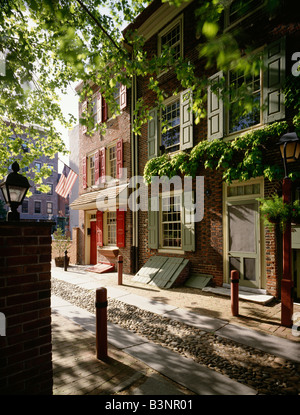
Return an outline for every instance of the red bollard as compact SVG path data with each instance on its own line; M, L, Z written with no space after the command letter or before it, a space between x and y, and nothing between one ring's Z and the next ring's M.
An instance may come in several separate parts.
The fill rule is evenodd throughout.
M100 288L96 290L96 304L95 302L96 310L96 353L97 359L102 360L107 358L107 288Z
M122 281L123 267L123 258L120 254L118 257L118 285L122 285Z
M239 272L235 270L231 271L231 311L233 316L238 316L239 310Z

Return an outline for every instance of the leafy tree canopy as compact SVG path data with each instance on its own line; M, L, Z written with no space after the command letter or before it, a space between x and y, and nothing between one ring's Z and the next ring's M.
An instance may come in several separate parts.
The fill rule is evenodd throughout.
M165 69L173 68L183 88L191 87L194 93L193 106L196 123L205 116L205 97L208 80L195 75L193 65L183 59L175 59L168 49L163 50L161 56L155 56L149 59L142 48L144 39L135 32L128 30L123 34L122 29L130 23L151 1L144 0L0 0L0 53L5 56L4 67L0 65L0 177L6 174L9 166L16 158L20 158L20 168L27 166L42 155L53 157L55 153L66 151L62 139L55 128L56 120L68 128L73 120L64 118L59 104L58 91L65 92L69 83L81 80L84 86L80 93L82 101L91 95L91 84L95 83L100 87L110 108L117 113L114 97L114 87L120 82L130 87L132 75L149 76L149 88L155 92L157 97L157 105L161 105L165 97L156 80L156 74ZM199 52L206 59L207 65L217 65L217 69L227 69L233 66L251 72L257 71L259 59L241 60L240 46L238 42L239 36L237 32L223 33L222 14L228 0L201 0L196 13L200 43ZM142 125L148 118L148 110L142 98L137 102L134 132L139 133ZM280 4L280 0L267 0L265 8L266 13L273 13ZM180 6L185 0L167 0L171 5ZM89 121L88 117L80 121L86 125ZM41 173L46 177L49 173L45 168ZM42 182L41 176L37 175L36 181Z

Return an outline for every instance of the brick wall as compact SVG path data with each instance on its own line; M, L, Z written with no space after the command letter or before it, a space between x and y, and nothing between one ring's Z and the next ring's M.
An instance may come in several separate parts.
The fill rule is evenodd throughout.
M83 174L82 161L83 157L92 153L102 148L116 143L118 139L122 138L123 142L123 168L127 170L127 178L131 179L131 124L130 120L131 90L127 88L127 105L120 115L115 118L111 118L106 121L107 128L105 134L101 135L98 130L91 136L82 133L82 127L80 127L79 136L79 195L84 193L94 191L91 188L83 189ZM84 210L79 210L79 227L77 233L77 244L78 248L77 255L77 260L79 264L85 264L87 260L85 253L90 248L84 244L90 244L90 238L87 234L87 229L89 226ZM125 217L125 248L118 248L118 255L122 255L124 263L123 266L124 273L130 273L131 267L131 254L130 254L132 243L132 216L131 212L128 208ZM97 249L97 261L116 264L118 257L105 256L99 246ZM81 114L81 106L79 103L79 114ZM87 209L89 213L92 213L92 209ZM96 213L96 208L94 208L93 213Z
M0 394L52 394L52 366L51 331L51 310L50 306L51 286L51 272L50 268L51 254L51 227L53 223L20 222L16 224L6 222L0 224L0 312L4 313L6 318L6 336L0 336L0 343L1 352L0 361Z

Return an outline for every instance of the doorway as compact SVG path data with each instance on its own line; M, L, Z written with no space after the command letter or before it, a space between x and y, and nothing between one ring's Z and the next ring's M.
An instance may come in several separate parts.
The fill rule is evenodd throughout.
M244 182L246 183L226 186L225 209L225 231L226 239L224 255L225 253L225 281L230 282L230 274L233 269L239 271L240 286L257 289L262 287L261 237L259 208L259 204L256 198L261 197L262 187L262 183L256 182Z
M90 263L91 265L95 265L97 262L97 250L96 231L96 221L91 221L90 224Z

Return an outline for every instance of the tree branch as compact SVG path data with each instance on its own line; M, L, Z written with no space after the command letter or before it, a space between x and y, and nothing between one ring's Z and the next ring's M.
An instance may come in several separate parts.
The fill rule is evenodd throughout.
M96 24L108 38L111 41L115 48L116 48L120 51L118 52L124 53L124 52L117 44L109 34L103 27L99 21L88 9L83 3L81 0L76 0L80 5L93 20Z

